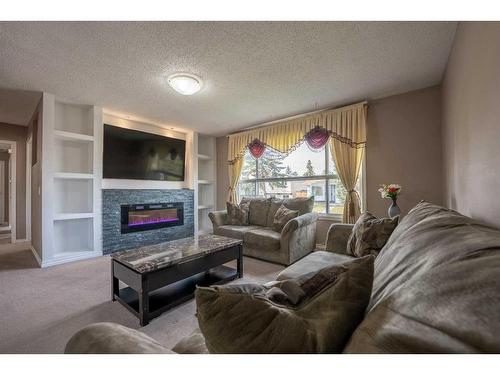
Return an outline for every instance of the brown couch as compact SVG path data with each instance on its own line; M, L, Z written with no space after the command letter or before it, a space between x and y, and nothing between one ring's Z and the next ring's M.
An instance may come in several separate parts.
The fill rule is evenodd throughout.
M428 203L422 202L410 211L402 220L376 259L372 295L363 321L358 325L344 348L343 353L500 353L500 231L477 222L454 211ZM110 323L101 323L87 327L75 334L66 347L67 353L131 353L172 352L141 333ZM351 227L344 225L335 225L330 228L327 244L328 251L316 251L281 272L277 279L286 279L328 266L351 260L345 253L347 238ZM203 336L197 332L174 347L174 352L183 353L206 352Z
M242 203L249 203L249 225L227 225L227 211L217 211L208 213L213 225L213 233L219 235L243 240L243 251L244 255L284 265L289 265L308 254L316 247L316 222L319 215L312 212L314 204L314 197L309 198L294 198L282 200L267 198L242 199ZM272 229L275 211L283 204L289 209L299 211L299 216L286 224L281 233L277 232Z

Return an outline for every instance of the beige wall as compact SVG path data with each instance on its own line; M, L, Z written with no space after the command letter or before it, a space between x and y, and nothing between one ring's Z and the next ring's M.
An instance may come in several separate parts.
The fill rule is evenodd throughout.
M26 147L27 127L8 124L0 123L0 140L16 141L16 213L16 239L26 239Z
M443 204L442 191L442 160L440 94L440 88L437 86L392 96L369 102L367 122L366 175L366 188L367 210L377 216L387 216L389 201L381 198L377 190L380 184L397 183L403 185L403 192L398 202L404 214L422 199L439 204Z
M444 186L445 204L450 207L464 214L500 228L500 201L498 197L500 185L500 60L500 23L476 23L464 22L459 25L445 75L442 92L443 96L443 136L445 181Z

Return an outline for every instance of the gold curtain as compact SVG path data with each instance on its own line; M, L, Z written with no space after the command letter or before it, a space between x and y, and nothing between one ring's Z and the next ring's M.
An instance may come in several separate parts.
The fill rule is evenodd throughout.
M331 137L337 139L341 142L355 148L361 148L365 146L366 140L365 114L366 102L362 102L356 104L336 109L321 112L294 119L281 121L270 125L256 128L230 135L229 134L228 157L228 161L231 165L237 159L242 158L248 145L256 139L268 146L282 153L287 153L295 146L302 141L307 133L317 127L325 128L329 132Z
M230 185L228 195L228 201L232 203L237 203L237 194L236 190L237 186L240 176L243 164L243 159L238 157L233 163L229 164L229 181Z
M266 145L282 153L288 153L305 138L306 134L317 127L325 128L330 133L330 150L342 183L348 192L345 201L343 219L344 223L354 223L360 215L360 201L359 194L355 191L363 156L364 148L366 144L366 101L340 108L324 111L298 118L276 122L272 124L229 135L228 156L229 177L230 181L229 202L236 202L236 189L242 168L242 158L248 146L256 139Z
M334 139L330 139L330 150L340 179L347 192L345 199L343 214L343 223L355 223L361 213L360 200L359 194L355 189L358 179L364 152L364 148L353 148L346 144Z

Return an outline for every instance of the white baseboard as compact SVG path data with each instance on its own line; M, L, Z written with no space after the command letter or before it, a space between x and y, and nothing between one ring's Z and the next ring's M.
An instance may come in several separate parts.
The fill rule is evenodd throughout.
M42 268L48 267L76 261L88 259L98 257L103 255L101 251L95 251L91 252L84 252L73 255L61 257L58 257L41 261L40 264Z

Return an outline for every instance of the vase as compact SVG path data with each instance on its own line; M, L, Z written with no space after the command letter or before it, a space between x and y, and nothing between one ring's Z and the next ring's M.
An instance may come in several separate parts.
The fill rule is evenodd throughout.
M398 205L397 206L397 201L396 199L392 199L392 203L388 210L388 214L390 218L400 215L401 211Z

